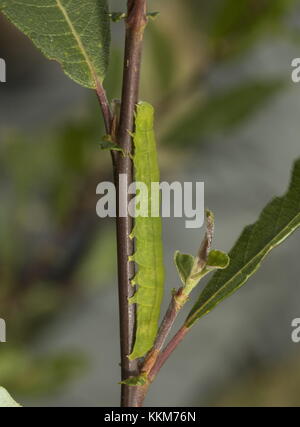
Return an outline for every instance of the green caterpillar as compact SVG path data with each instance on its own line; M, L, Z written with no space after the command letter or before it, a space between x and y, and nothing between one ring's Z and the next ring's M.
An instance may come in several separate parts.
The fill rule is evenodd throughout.
M132 284L138 286L136 293L129 301L137 304L137 326L135 344L132 352L129 356L130 360L144 356L151 348L153 344L157 333L161 302L163 297L164 279L163 249L162 242L162 222L160 216L152 217L151 213L146 217L138 216L135 220L135 225L130 237L136 239L136 250L134 255L130 257L130 261L135 261L138 266L138 270ZM151 188L151 183L160 181L160 175L157 157L156 144L153 125L154 121L154 109L149 103L141 102L137 106L135 121L135 132L133 136L134 146L134 154L133 158L135 178L135 182L142 182L147 186L148 192L148 207L150 213Z

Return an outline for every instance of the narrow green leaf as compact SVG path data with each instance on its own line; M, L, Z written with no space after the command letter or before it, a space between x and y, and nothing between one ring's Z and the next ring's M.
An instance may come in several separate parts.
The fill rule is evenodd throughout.
M147 17L152 20L155 20L160 14L160 12L158 11L154 12L151 12L147 13Z
M119 145L115 143L110 140L109 139L109 135L107 139L104 137L102 142L100 142L100 148L103 150L111 150L124 152L124 151Z
M240 125L260 108L277 93L284 86L282 81L276 79L271 81L254 81L224 90L220 90L217 94L208 96L206 101L202 101L197 105L172 127L168 134L164 138L166 143L181 144L193 143L193 141L199 141L199 137L216 134L233 128Z
M35 45L42 51L47 58L59 61L67 75L82 86L94 89L103 81L108 64L110 36L110 20L108 10L107 0L18 0L0 0L0 9L7 17L13 23L32 40Z
M147 374L145 373L142 374L136 377L132 377L128 379L121 382L120 383L120 384L124 384L130 386L142 386L147 384L148 383Z
M263 260L270 251L281 243L300 226L300 158L295 164L289 189L287 193L281 198L276 198L268 204L262 212L257 222L245 228L237 242L229 254L231 260L229 267L224 270L215 273L200 295L200 296L187 318L186 323L188 327L192 326L195 321L209 312L219 303L238 289L255 273Z
M0 407L21 407L10 395L7 391L7 390L2 387L0 387Z

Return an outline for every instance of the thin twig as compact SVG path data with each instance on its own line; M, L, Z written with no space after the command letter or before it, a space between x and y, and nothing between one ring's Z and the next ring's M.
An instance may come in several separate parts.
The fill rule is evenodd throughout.
M180 288L177 292L172 295L172 298L167 311L164 317L158 332L157 337L153 346L150 352L149 352L141 369L141 373L145 373L148 375L152 369L164 345L167 338L176 319L179 312L187 300L189 298L182 293L183 288Z
M140 77L141 59L144 30L147 22L146 11L146 0L128 0L127 9L125 49L124 63L123 84L120 114L119 124L117 136L117 141L126 153L132 153L132 142L130 134L133 130L134 126L134 113L138 98ZM121 217L118 214L117 223L118 271L119 293L120 323L121 353L122 381L131 376L137 375L138 371L138 361L129 361L128 356L131 352L134 340L136 316L135 315L135 305L129 304L128 298L132 296L134 289L131 284L131 280L134 275L134 263L128 261L128 257L133 254L133 243L129 236L132 230L133 222L131 216ZM115 181L118 189L119 174L125 174L127 178L127 185L129 186L133 179L132 160L127 156L118 155L115 173ZM121 406L125 407L133 406L134 394L134 388L128 386L123 384L121 395ZM119 188L117 196L119 201Z
M98 81L97 83L96 92L102 112L104 121L105 127L107 134L110 134L111 130L112 119L112 115L108 100L106 94L106 93L102 85Z
M140 374L145 374L145 378L147 378L147 383L142 386L135 386L137 399L136 402L136 406L141 406L145 398L151 383L164 363L180 342L184 337L187 331L186 326L183 326L180 330L169 343L163 351L163 347L176 319L179 312L188 300L190 293L194 287L185 285L186 286L179 288L178 292L173 292L171 301L163 320L152 348L146 357L144 362L140 370ZM195 267L198 271L203 269L207 262L209 252L211 247L214 231L214 218L212 213L208 210L206 211L207 223L207 229L194 263ZM197 284L197 280L194 285L195 287Z
M150 386L156 377L158 373L164 364L183 339L189 330L184 324L171 340L162 352L156 355L156 359L151 368L148 372L147 377L148 381L145 385L141 386L132 387L135 391L135 400L133 406L138 407L142 407Z
M186 285L180 288L177 292L173 292L171 301L158 332L155 342L150 352L149 352L141 369L141 373L149 374L156 362L162 349L167 337L169 334L179 312L188 300L190 292L194 288ZM206 265L213 238L214 230L214 218L212 213L208 210L206 212L207 223L205 236L200 246L196 259L196 266L197 270L202 270Z
M106 132L109 136L111 134L112 128L113 118L109 103L107 97L106 92L102 84L96 79L96 92L102 112ZM113 150L110 151L111 156L114 173L115 176L116 160L116 152Z
M150 384L154 380L160 370L166 361L177 347L184 338L189 331L191 329L183 325L175 335L170 341L166 347L160 354L155 364L149 374L148 380L149 378Z

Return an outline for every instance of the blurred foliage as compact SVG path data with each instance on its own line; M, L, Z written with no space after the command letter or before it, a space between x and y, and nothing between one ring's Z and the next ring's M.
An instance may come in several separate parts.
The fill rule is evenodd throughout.
M108 283L110 277L115 277L113 227L107 227L107 222L98 220L95 213L96 199L95 189L98 182L112 178L109 155L100 151L97 145L104 133L96 97L92 93L84 111L74 108L74 118L65 120L65 124L53 130L45 122L41 130L22 132L18 129L6 129L2 122L0 150L0 274L1 278L0 297L0 316L10 325L9 344L1 345L0 358L0 384L6 387L12 394L16 392L40 394L60 385L82 369L84 363L77 353L36 358L28 349L58 312L70 304L82 293L93 287ZM156 106L156 127L160 138L162 158L168 159L161 166L174 168L174 147L186 154L188 145L194 150L201 149L201 142L207 141L217 132L232 131L252 116L283 88L280 78L256 78L233 82L229 88L218 87L212 90L211 74L238 66L245 55L266 37L280 37L289 32L289 17L296 2L292 0L213 0L208 2L173 0L157 0L152 8L161 12L160 16L149 24L145 42L141 98L149 101ZM121 96L122 48L116 41L113 45L109 69L105 84L110 99ZM5 44L9 41L12 46L24 46L28 56L33 48L20 37L16 37L13 27L5 26ZM22 49L13 49L15 70L23 67L24 55L18 59ZM113 24L113 33L118 34L123 28L123 22ZM37 58L31 66L37 68ZM21 82L15 83L21 91ZM35 84L29 80L23 84ZM41 92L42 102L46 99ZM31 72L37 78L38 72Z
M25 350L18 348L15 350L2 350L0 360L0 376L4 387L10 390L14 390L14 393L33 395L40 395L40 393L51 393L68 380L76 375L80 374L85 366L84 360L79 356L74 356L71 352L59 355L46 357L33 357Z
M283 25L287 24L285 19L288 13L292 11L297 2L296 0L239 0L238 2L234 0L214 0L209 2L206 6L202 6L198 0L191 0L189 10L192 14L195 26L199 26L198 16L203 17L199 19L206 28L213 53L215 55L230 59L234 55L240 53L245 53L249 47L263 36L271 32L273 35L280 34ZM197 9L198 13L194 13Z
M217 406L245 406L276 407L280 406L295 407L299 407L300 384L299 351L286 359L264 365L258 365L241 373L238 378L232 379L230 388L226 387L214 401L213 404Z
M282 82L277 79L266 81L249 81L233 88L227 88L224 90L220 90L215 94L211 94L204 100L202 100L193 107L193 110L182 116L181 120L177 121L175 125L164 138L167 143L172 144L186 144L202 136L203 137L217 133L224 133L224 131L232 131L236 126L240 125L261 107L284 86Z

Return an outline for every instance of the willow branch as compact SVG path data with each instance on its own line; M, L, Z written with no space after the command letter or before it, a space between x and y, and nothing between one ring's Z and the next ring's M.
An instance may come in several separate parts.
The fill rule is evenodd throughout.
M144 30L147 22L146 11L146 0L128 0L127 9L126 30L122 96L121 103L119 125L117 135L117 142L127 154L132 152L132 142L130 134L134 128L134 114L136 105L138 101L141 61ZM134 294L134 289L131 284L131 280L134 275L134 263L128 261L128 257L133 253L133 243L129 236L132 230L133 224L132 218L128 215L124 217L117 216L118 275L120 322L121 362L123 380L138 373L138 361L129 361L128 356L131 352L134 340L136 318L135 311L135 305L129 304L128 299ZM115 182L118 189L117 193L118 201L120 196L118 187L119 175L125 173L128 187L133 180L133 169L132 162L129 156L118 155L115 172ZM121 406L126 407L133 405L133 396L134 392L133 388L123 384L121 394Z
M135 389L135 398L133 406L138 407L142 407L150 386L156 377L160 370L176 348L184 338L189 330L184 324L180 329L161 352L156 355L154 362L152 360L151 369L149 364L148 370L147 377L147 382L145 385L141 386L132 387L132 389Z
M159 355L171 330L179 312L188 299L188 296L184 295L182 287L176 293L174 292L170 303L167 311L164 317L158 332L157 337L153 346L150 352L149 352L141 369L141 373L146 373L148 377L148 375L154 366Z
M112 115L106 93L102 85L98 81L97 85L96 90L97 97L101 108L104 121L105 127L107 134L110 134L111 130L112 119Z
M157 359L157 360L149 374L148 378L151 384L153 381L164 364L173 352L184 338L188 332L190 328L187 328L184 324L170 341L166 347L160 354Z

